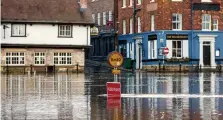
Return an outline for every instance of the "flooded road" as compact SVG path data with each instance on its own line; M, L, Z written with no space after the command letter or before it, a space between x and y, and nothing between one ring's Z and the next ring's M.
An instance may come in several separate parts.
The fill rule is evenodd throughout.
M93 74L59 74L53 75L39 74L34 76L22 75L1 75L1 118L5 120L32 119L45 119L88 120L153 120L162 119L166 120L173 119L192 119L197 120L201 119L208 120L212 119L217 120L223 119L223 74L217 73L200 73L174 74L142 73L125 73L118 77L118 79L121 83L123 97L119 100L107 100L106 96L102 96L106 93L106 82L113 82L113 75L109 73L97 73Z

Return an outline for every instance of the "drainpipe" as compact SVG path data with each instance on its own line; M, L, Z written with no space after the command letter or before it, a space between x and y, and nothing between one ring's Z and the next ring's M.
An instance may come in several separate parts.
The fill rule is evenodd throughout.
M193 25L193 0L190 0L191 8L191 12L190 10L191 14L190 12L191 16L191 53L190 51L191 55L190 58L194 57L193 56L192 54L193 54L192 50L193 52L193 28L194 30ZM191 62L192 64L192 61Z
M87 46L88 44L88 25L87 27Z

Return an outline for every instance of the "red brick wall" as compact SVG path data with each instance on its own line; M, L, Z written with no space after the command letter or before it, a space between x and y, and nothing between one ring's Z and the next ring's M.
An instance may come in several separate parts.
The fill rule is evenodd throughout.
M142 30L143 31L151 31L151 15L154 14L155 16L155 30L172 30L172 13L181 13L182 15L182 30L190 30L191 28L191 11L190 0L183 0L183 2L172 2L169 0L155 0L155 3L157 3L157 9L153 11L149 11L150 8L155 6L154 5L154 3L150 3L150 0L144 0L142 1L142 5L136 7L142 8L142 9L138 14L137 12L137 16L141 16L142 24L141 22ZM213 2L211 3L220 3L221 7L221 11L193 11L193 28L196 30L201 30L201 18L203 13L211 14L212 18L212 22L213 21L213 17L218 18L218 24L219 30L223 30L223 1L221 0L212 0ZM119 4L118 8L119 12L118 17L119 23L119 34L122 34L122 20L124 19L126 20L127 28L127 33L129 33L129 18L134 15L133 14L133 8L129 8L129 0L127 0L127 6L126 8L122 8L122 0L119 0ZM194 2L199 3L202 1L200 0L193 0ZM153 5L153 6L149 6L149 5Z
M98 23L97 14L100 13L100 22L102 27L103 25L103 12L106 12L106 19L108 19L109 15L109 11L112 11L112 14L114 14L113 10L114 8L114 0L96 0L92 2L92 0L88 0L88 7L90 7L92 14L95 14L95 22ZM113 17L114 19L114 16Z

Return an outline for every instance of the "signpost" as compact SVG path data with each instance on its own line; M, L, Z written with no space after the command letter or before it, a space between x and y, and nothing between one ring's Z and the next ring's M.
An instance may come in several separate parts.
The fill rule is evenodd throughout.
M119 81L118 83L118 75L120 74L120 70L118 70L118 66L119 67L122 65L123 61L123 57L119 52L115 51L114 51L110 53L108 57L108 62L114 69L113 68L112 72L114 75L114 82L107 82L106 86L107 88L107 102L108 108L120 107L121 89L121 85Z
M121 95L121 87L120 82L107 82L107 86L106 84L107 88L107 94L108 98L113 97L113 98L118 97L118 99Z
M163 66L164 64L164 56L168 54L169 52L169 51L168 47L164 47L163 50Z
M165 56L166 55L169 53L169 49L166 47L165 47L163 53L164 51Z

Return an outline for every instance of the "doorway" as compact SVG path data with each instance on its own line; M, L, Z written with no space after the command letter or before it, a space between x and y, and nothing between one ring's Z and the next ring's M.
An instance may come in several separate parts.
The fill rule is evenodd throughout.
M211 64L211 57L210 53L211 55L210 48L210 42L204 42L203 45L203 62L205 66L210 66Z

